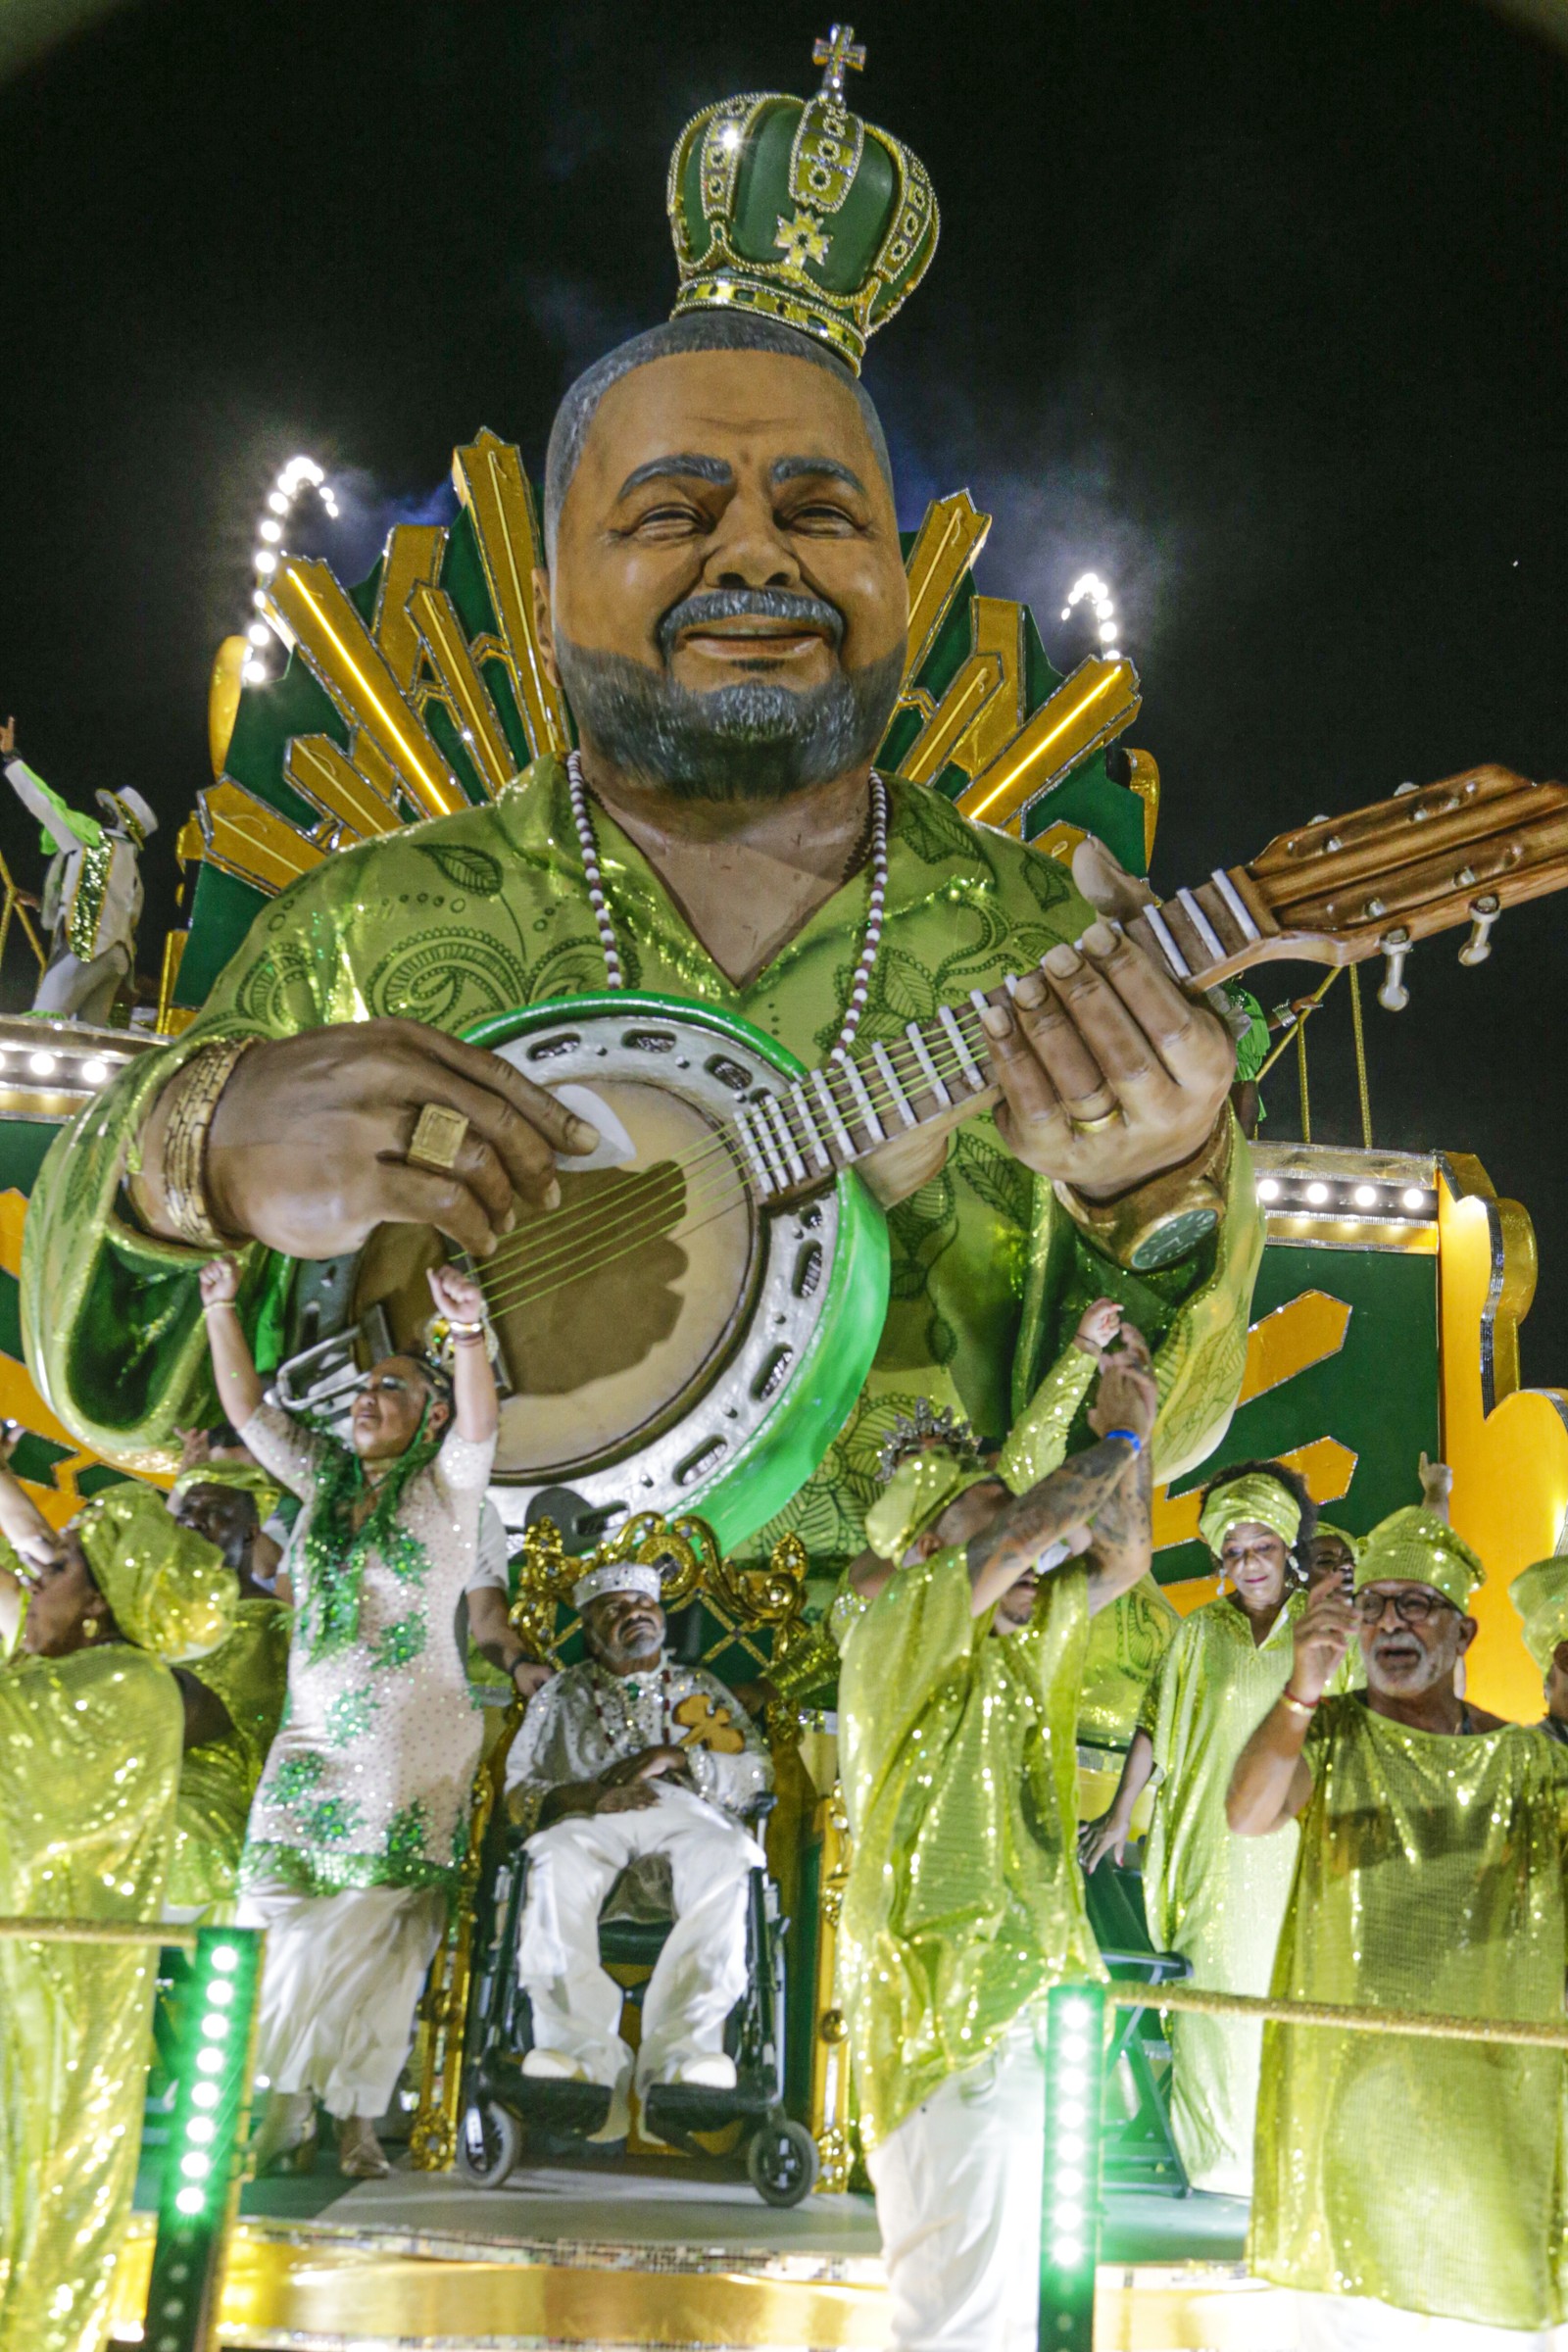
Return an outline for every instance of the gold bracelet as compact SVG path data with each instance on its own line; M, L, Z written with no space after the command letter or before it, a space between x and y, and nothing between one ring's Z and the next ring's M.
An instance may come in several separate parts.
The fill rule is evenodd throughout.
M1110 1260L1134 1272L1149 1272L1172 1263L1204 1241L1217 1227L1224 1210L1230 1176L1235 1126L1227 1103L1202 1147L1187 1160L1111 1201L1089 1201L1063 1181L1054 1184L1056 1199L1087 1238Z
M1303 1718L1308 1720L1316 1711L1319 1701L1307 1702L1300 1699L1287 1688L1280 1692L1280 1701L1295 1710Z
M205 1183L205 1159L209 1134L220 1098L241 1057L258 1040L249 1038L233 1041L218 1041L199 1050L172 1080L174 1094L168 1112L163 1143L163 1210L178 1239L191 1247L217 1253L229 1246L228 1240L216 1229L209 1214Z

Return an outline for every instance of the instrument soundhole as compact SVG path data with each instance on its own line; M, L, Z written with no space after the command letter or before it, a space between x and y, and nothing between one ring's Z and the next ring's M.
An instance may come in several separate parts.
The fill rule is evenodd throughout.
M531 1063L538 1063L573 1054L580 1047L581 1039L576 1033L557 1033L526 1048L526 1058Z
M753 1398L763 1403L772 1396L780 1386L794 1355L792 1348L781 1346L770 1353L752 1388Z
M824 1253L820 1245L813 1242L808 1245L799 1257L794 1283L795 1296L802 1298L808 1298L814 1296L820 1282Z
M737 1095L745 1095L753 1083L753 1073L743 1065L723 1055L715 1055L709 1058L705 1065L706 1071Z
M620 1041L623 1048L638 1052L662 1054L674 1052L677 1041L672 1033L650 1030L632 1030L622 1033Z
M634 1155L620 1164L574 1170L566 1157L560 1162L561 1206L544 1216L519 1202L517 1225L479 1269L510 1393L503 1397L495 1476L502 1483L560 1483L627 1458L674 1425L712 1385L748 1327L763 1255L759 1219L727 1133L709 1110L673 1089L667 1064L657 1075L606 1078L588 1091L623 1130ZM353 1312L363 1332L381 1310L396 1349L418 1346L431 1307L423 1270L446 1252L428 1229L388 1226L373 1236L361 1259ZM685 1483L703 1474L701 1457Z

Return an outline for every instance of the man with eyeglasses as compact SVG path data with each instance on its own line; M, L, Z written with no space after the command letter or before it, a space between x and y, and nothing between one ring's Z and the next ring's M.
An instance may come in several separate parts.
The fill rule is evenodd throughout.
M1317 1586L1296 1630L1293 1675L1237 1761L1227 1812L1237 1834L1261 1837L1299 1821L1300 1857L1274 1971L1276 1996L1483 2019L1563 2021L1568 1754L1530 1728L1502 1723L1456 1694L1455 1670L1478 1631L1467 1604L1486 1574L1477 1555L1433 1510L1417 1506L1395 1512L1364 1541L1349 1597L1333 1578ZM1265 2030L1250 2259L1254 2274L1298 2291L1301 2352L1349 2352L1362 2346L1546 2347L1566 2313L1555 2263L1563 2232L1563 2060L1557 2051L1271 2025ZM1353 1638L1365 1659L1365 1690L1324 1695Z

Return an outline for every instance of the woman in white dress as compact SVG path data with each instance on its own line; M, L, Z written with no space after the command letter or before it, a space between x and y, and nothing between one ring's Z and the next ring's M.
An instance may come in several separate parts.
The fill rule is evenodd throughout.
M284 1719L258 1788L240 1870L239 1923L269 1933L256 2062L271 2092L255 2148L258 2170L293 2152L297 2163L313 2162L318 2099L336 2118L340 2169L351 2178L380 2177L388 2168L372 2123L388 2107L409 2049L416 2007L462 1857L481 1727L452 1632L456 1603L474 1570L479 1517L494 1452L497 1411L478 1284L447 1266L430 1274L431 1292L454 1336L454 1381L420 1359L394 1356L372 1368L355 1402L348 1446L267 1405L235 1306L237 1267L221 1258L201 1276L208 1336L221 1405L255 1458L303 1500L290 1560L296 1610Z

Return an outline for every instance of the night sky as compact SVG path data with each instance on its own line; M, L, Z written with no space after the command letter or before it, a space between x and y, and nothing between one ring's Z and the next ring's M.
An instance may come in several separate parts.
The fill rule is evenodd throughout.
M906 525L933 493L964 486L997 516L981 584L1033 602L1052 650L1067 583L1091 566L1110 580L1147 697L1132 737L1156 755L1165 794L1154 880L1167 889L1256 849L1285 824L1494 758L1535 776L1568 773L1568 460L1563 363L1568 252L1568 57L1474 0L973 0L961 9L864 5L856 24L871 54L851 100L923 157L943 207L942 244L923 288L874 346L865 375L890 429ZM218 640L246 621L254 524L272 472L296 449L316 455L338 480L344 523L309 544L359 578L391 519L438 507L452 447L488 423L539 465L555 400L581 364L668 310L675 282L662 202L667 152L689 114L733 90L814 87L808 50L826 13L786 0L700 8L480 0L162 0L101 13L79 0L80 29L0 66L6 444L0 690L32 765L82 807L96 785L134 782L173 831L206 780L205 681ZM1568 1382L1568 1178L1557 1072L1568 1047L1568 899L1506 917L1488 966L1461 973L1453 937L1416 953L1409 1011L1371 1019L1375 1140L1472 1151L1536 1218L1544 1274L1525 1348L1530 1378ZM1314 1031L1314 1135L1358 1141L1345 984ZM153 861L142 965L152 971L173 896L172 852ZM38 880L37 837L6 799L0 845L24 883ZM1270 1081L1270 1136L1298 1132L1289 1063ZM1271 1000L1315 978L1275 966ZM18 23L74 17L33 0Z

